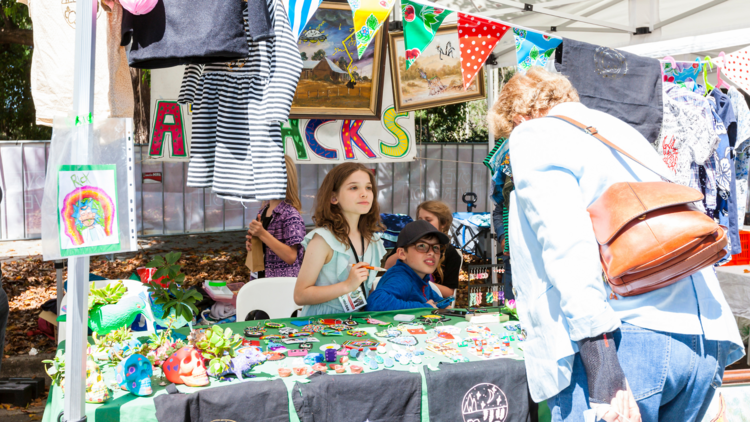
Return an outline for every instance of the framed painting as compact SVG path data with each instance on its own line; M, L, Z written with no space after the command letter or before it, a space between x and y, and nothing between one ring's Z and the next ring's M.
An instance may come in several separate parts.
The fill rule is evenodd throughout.
M352 11L348 3L331 2L323 1L299 37L298 45L303 62L303 66L292 104L290 119L339 119L380 120L387 31L383 27L367 48L361 59L358 58Z
M466 90L463 89L463 83L457 29L457 25L447 25L439 29L431 43L407 71L403 32L392 32L389 36L390 64L392 71L394 101L396 112L410 111L476 100L486 98L484 66Z

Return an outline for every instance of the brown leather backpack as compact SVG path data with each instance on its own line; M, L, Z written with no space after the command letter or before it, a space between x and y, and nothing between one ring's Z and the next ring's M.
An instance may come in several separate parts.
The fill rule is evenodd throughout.
M588 208L594 231L599 246L601 263L608 282L614 293L623 296L634 296L668 286L717 262L726 255L726 229L698 209L693 203L703 199L702 193L692 188L667 182L622 182L613 184ZM588 127L568 117L562 116L547 116L568 122L612 148L647 168L642 162L621 149L599 134L594 127Z

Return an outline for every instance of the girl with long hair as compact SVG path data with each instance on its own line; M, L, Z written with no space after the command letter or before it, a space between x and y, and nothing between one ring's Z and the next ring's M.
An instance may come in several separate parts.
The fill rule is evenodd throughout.
M304 253L301 244L305 235L305 226L300 213L301 204L298 192L298 182L296 168L291 158L286 154L287 186L285 199L275 199L268 201L258 214L258 218L250 223L246 237L246 248L248 252L252 251L251 241L254 235L263 242L265 271L260 271L257 278L284 277L298 277Z
M341 313L363 308L377 273L364 267L371 265L379 265L385 253L384 247L377 233L381 228L377 198L377 186L373 173L362 164L344 163L335 167L326 175L316 197L314 218L317 228L307 235L302 244L306 252L294 292L294 300L299 305L303 305L301 316Z

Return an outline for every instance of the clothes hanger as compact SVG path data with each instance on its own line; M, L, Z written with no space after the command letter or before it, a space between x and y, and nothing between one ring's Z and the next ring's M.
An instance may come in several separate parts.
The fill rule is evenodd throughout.
M723 66L719 66L717 63L718 68L717 71L717 84L715 88L719 89L723 87L727 89L730 89L730 85L721 79L722 68L726 68L727 64L725 53L721 51L718 56L723 59Z
M708 65L711 70L713 67L710 56L706 56L704 59L703 68L703 79L705 86L705 92L704 96L708 96L708 94L715 88L708 82L707 78L706 65Z
M672 68L676 70L677 64L676 66L676 62L674 58L670 56L667 56L662 59L662 61L667 61L671 64ZM664 66L662 64L661 69L662 80L665 81L666 77L664 70Z

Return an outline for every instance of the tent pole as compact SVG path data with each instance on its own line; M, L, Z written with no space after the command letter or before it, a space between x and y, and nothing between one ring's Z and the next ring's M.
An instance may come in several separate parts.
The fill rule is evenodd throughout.
M66 392L64 400L64 420L70 422L85 421L85 388L87 349L88 296L89 290L88 276L89 272L89 257L70 257L68 261L68 293L65 358L66 366ZM74 164L89 164L89 141L93 128L89 118L93 110L96 32L97 0L78 0L76 6L76 23L73 107L74 114L84 123L77 125L76 141L73 147Z
M493 107L496 85L496 68L485 64L485 68L487 77L487 106L488 112ZM497 264L497 254L496 231L493 224L490 224L490 254L491 252L490 261L491 264ZM490 283L494 284L498 284L498 273L495 271L496 267L490 267ZM489 132L488 137L488 152L492 150L494 143L493 135ZM488 186L492 186L492 175L488 170ZM499 306L498 302L494 301L492 306ZM486 198L489 204L493 204L490 198ZM492 213L491 208L489 213Z

